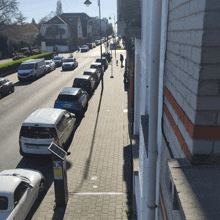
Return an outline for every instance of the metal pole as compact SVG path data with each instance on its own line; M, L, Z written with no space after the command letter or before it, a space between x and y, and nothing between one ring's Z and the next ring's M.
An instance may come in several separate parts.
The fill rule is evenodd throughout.
M100 0L98 0L99 5L98 3L99 7L99 12L100 26L100 46L101 60L102 62L102 49L101 36L102 36L101 29L101 11ZM102 68L103 66L101 61L101 75L103 79L103 73L104 75Z
M110 78L114 78L113 73L113 60L111 59L111 74ZM112 49L111 51L111 56L112 58Z

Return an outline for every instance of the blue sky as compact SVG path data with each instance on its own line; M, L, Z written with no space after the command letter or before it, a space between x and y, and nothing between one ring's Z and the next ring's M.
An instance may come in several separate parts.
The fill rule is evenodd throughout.
M24 15L27 19L28 17L27 22L31 22L31 21L33 17L37 23L42 17L43 17L47 15L52 11L56 11L57 0L34 0L36 1L30 0L17 0L18 3L19 1L19 9ZM93 3L88 7L84 4L85 0L61 0L62 6L64 13L84 12L88 14L88 15L92 17L99 16L99 8L97 2L97 0L89 0ZM115 23L117 20L117 0L100 0L101 6L101 17L104 17L109 18L110 15L112 19L108 22L113 22L114 16L115 14Z

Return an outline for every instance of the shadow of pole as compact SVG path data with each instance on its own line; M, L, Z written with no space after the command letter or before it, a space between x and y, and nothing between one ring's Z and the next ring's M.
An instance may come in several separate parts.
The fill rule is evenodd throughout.
M83 178L79 184L77 188L76 186L75 192L77 192L80 188L81 190L82 185L84 180L88 178L88 175L90 163L93 149L94 145L95 138L97 126L98 122L99 114L101 106L102 99L104 87L104 81L102 76L101 83L101 88L102 86L101 90L99 103L97 113L95 125L93 133L93 136L91 144L89 156L86 161L85 164L83 172Z

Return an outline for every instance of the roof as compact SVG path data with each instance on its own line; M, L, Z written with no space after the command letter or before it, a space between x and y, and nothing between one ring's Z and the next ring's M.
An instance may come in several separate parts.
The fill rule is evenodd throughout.
M87 69L83 72L96 72L97 70L93 68L88 68L90 69Z
M73 17L76 16L81 18L82 19L90 19L91 17L85 13L81 12L83 13L62 13L60 16L60 17L65 16L69 16Z
M22 64L27 63L36 63L44 60L44 58L40 58L42 59L30 59L22 62Z
M43 24L55 24L53 25L58 24L66 24L66 23L60 16L56 16L52 18L48 21Z
M44 126L54 125L59 118L61 117L61 113L65 111L65 110L53 108L41 108L43 109L39 109L34 112L24 121L22 125L25 126L27 126L35 124L44 124Z
M80 88L66 87L67 88L62 88L64 89L60 92L59 96L60 94L65 95L77 95L77 94L80 89Z

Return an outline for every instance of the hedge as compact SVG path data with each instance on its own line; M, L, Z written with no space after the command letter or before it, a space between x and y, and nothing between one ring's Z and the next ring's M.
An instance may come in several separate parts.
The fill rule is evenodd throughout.
M51 52L47 52L45 53L44 53L28 57L23 58L18 60L9 62L10 63L5 63L0 65L0 76L2 76L3 77L11 74L17 72L19 67L22 62L30 59L40 58L51 59L53 58L53 54L55 53Z

